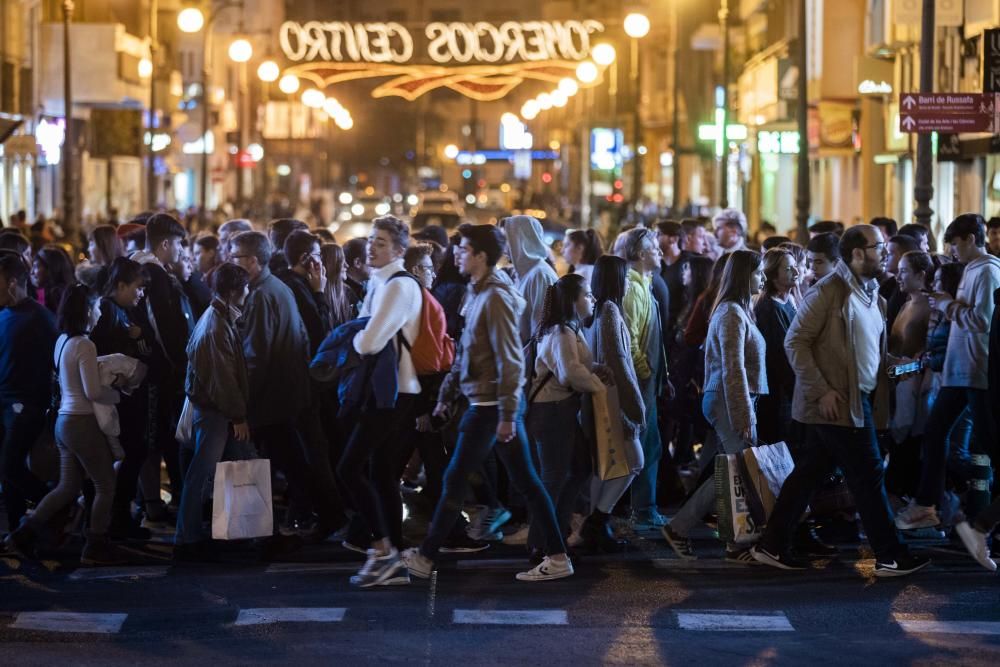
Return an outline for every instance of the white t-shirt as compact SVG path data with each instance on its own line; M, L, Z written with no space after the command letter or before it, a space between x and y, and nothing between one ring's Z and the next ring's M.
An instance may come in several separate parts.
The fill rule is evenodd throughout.
M881 337L885 328L885 323L876 297L868 301L856 290L852 290L850 297L854 311L857 315L852 324L855 347L859 387L862 392L867 393L873 392L877 386L878 374L881 358Z

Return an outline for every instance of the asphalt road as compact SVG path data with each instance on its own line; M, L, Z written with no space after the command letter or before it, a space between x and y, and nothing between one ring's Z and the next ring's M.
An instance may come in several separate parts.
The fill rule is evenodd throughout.
M514 574L527 566L521 550L500 545L480 554L442 561L433 582L416 580L409 586L363 591L352 589L347 581L361 558L331 543L295 554L287 562L264 564L245 558L199 566L170 566L168 545L152 545L141 552L143 564L125 568L79 568L69 559L25 564L12 559L0 562L0 665L273 663L345 665L375 663L490 665L503 664L734 664L1000 664L1000 590L997 578L979 569L964 554L945 545L924 548L935 559L931 569L907 579L875 581L872 562L859 547L845 547L838 558L809 571L785 573L760 566L731 565L721 560L721 550L706 532L695 544L702 558L695 562L677 561L651 533L626 553L581 559L574 578L537 584L515 582Z

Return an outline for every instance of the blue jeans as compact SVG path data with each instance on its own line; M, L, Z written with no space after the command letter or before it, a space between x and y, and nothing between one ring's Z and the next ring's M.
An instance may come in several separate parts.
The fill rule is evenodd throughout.
M547 493L554 503L562 536L568 536L571 530L570 523L573 508L590 476L590 457L578 418L581 401L579 394L561 401L532 404L528 419L528 430L531 435L540 464L540 477ZM527 545L533 548L541 548L543 539L540 524L532 521Z
M704 394L702 408L704 415L716 433L716 441L720 449L719 454L736 454L744 450L748 444L740 434L736 432L730 421L728 410L723 394L717 391L709 391ZM700 522L702 518L714 508L716 497L714 474L703 482L681 507L670 522L671 529L680 536L687 536L692 528Z
M657 397L654 377L641 383L641 387L645 410L646 425L642 433L640 442L644 458L644 468L631 485L631 498L632 510L637 513L650 512L657 509L656 500L657 496L656 485L660 461L662 456L662 444L658 424Z
M780 552L789 547L794 530L809 503L813 493L830 473L839 466L854 498L872 549L880 560L891 560L905 549L898 540L885 490L883 458L879 449L872 413L871 395L865 394L862 398L864 417L864 427L858 428L819 424L812 425L807 443L796 460L794 469L785 481L760 542L761 546L769 551Z
M944 492L946 471L949 457L950 435L953 428L960 420L966 408L970 409L973 427L972 452L988 454L995 459L993 428L993 407L989 403L988 391L979 389L952 387L943 387L939 392L928 418L923 439L923 461L920 484L915 500L924 507L937 506Z
M478 406L472 405L465 413L459 426L459 436L450 462L444 474L442 497L438 503L426 537L419 551L426 557L434 561L441 546L451 533L454 525L460 514L468 490L469 476L477 473L493 447L507 469L512 484L526 498L533 523L537 523L544 540L544 550L547 555L564 553L566 549L558 525L553 505L531 461L527 442L523 436L524 429L518 426L514 440L507 443L496 443L496 429L500 420L497 406Z
M237 443L231 436L229 419L215 410L194 406L193 431L195 450L193 458L185 474L176 527L175 544L188 544L206 540L211 536L204 529L202 520L204 502L212 493L216 465L222 460L224 452L228 450L238 459L255 458L254 447L248 443Z

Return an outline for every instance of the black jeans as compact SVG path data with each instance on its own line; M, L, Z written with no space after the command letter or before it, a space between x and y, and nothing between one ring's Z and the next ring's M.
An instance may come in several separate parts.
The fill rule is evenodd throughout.
M416 395L399 393L395 408L385 410L369 409L361 411L337 468L337 477L355 509L363 516L376 540L388 538L397 549L402 545L402 502L399 486L399 476L414 449L414 441L408 437L415 423Z
M480 469L491 450L495 450L506 468L516 490L526 498L533 524L538 524L544 537L544 550L547 555L564 553L566 549L558 525L553 504L540 479L532 462L523 428L517 427L515 439L507 443L496 443L496 431L499 421L498 407L493 406L471 406L463 417L459 429L459 437L450 463L444 475L444 491L420 551L426 557L434 561L441 546L448 537L461 512L468 488L468 477Z
M944 491L947 465L949 456L950 432L968 405L971 411L973 427L973 443L971 448L973 452L989 454L994 461L993 417L987 391L972 388L943 387L939 392L928 419L923 440L923 460L920 482L916 496L917 503L926 507L938 506Z
M794 531L814 492L823 480L839 466L854 497L869 541L877 557L881 560L893 559L904 549L896 533L885 489L883 460L878 446L872 412L871 395L863 395L864 427L856 428L820 424L812 425L807 445L803 448L792 472L785 481L760 543L768 551L779 552L788 548Z
M148 394L147 387L142 386L131 395L122 395L121 400L117 407L120 421L120 440L125 456L118 468L114 497L112 503L112 518L113 530L125 528L131 522L131 503L136 497L140 472L150 450L150 444L147 440L147 412Z
M48 488L44 482L36 477L27 467L27 459L32 447L41 435L46 425L44 406L34 406L5 401L0 403L0 484L3 488L3 497L8 517L8 528L12 531L17 528L26 511L28 499L36 504L47 494Z
M591 474L591 462L586 440L578 421L581 399L578 394L560 401L535 403L531 406L528 416L528 430L533 440L540 465L540 476L546 491L554 504L562 535L567 538L571 531L570 520L575 504ZM540 548L544 545L541 526L536 522L532 522L527 545L533 548Z

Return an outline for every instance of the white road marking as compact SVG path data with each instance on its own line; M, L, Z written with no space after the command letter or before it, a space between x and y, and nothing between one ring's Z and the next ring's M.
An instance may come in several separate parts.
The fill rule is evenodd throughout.
M171 566L147 566L145 567L127 567L115 568L111 567L93 568L83 568L76 570L69 575L68 579L74 581L88 581L135 578L156 578L165 576Z
M676 611L679 627L684 630L703 631L795 631L783 612L757 612L749 613L741 611L717 610Z
M458 624L516 625L568 625L568 618L565 610L482 610L454 609L453 614L453 623Z
M234 623L237 626L243 626L293 622L319 622L326 623L343 621L347 608L296 607L282 607L280 608L261 608L241 609Z
M52 632L75 633L115 634L119 632L128 615L124 613L89 613L67 612L18 612L10 628L14 629Z
M1000 635L1000 622L986 621L946 621L923 618L916 618L903 614L894 614L895 620L906 633L915 634Z

